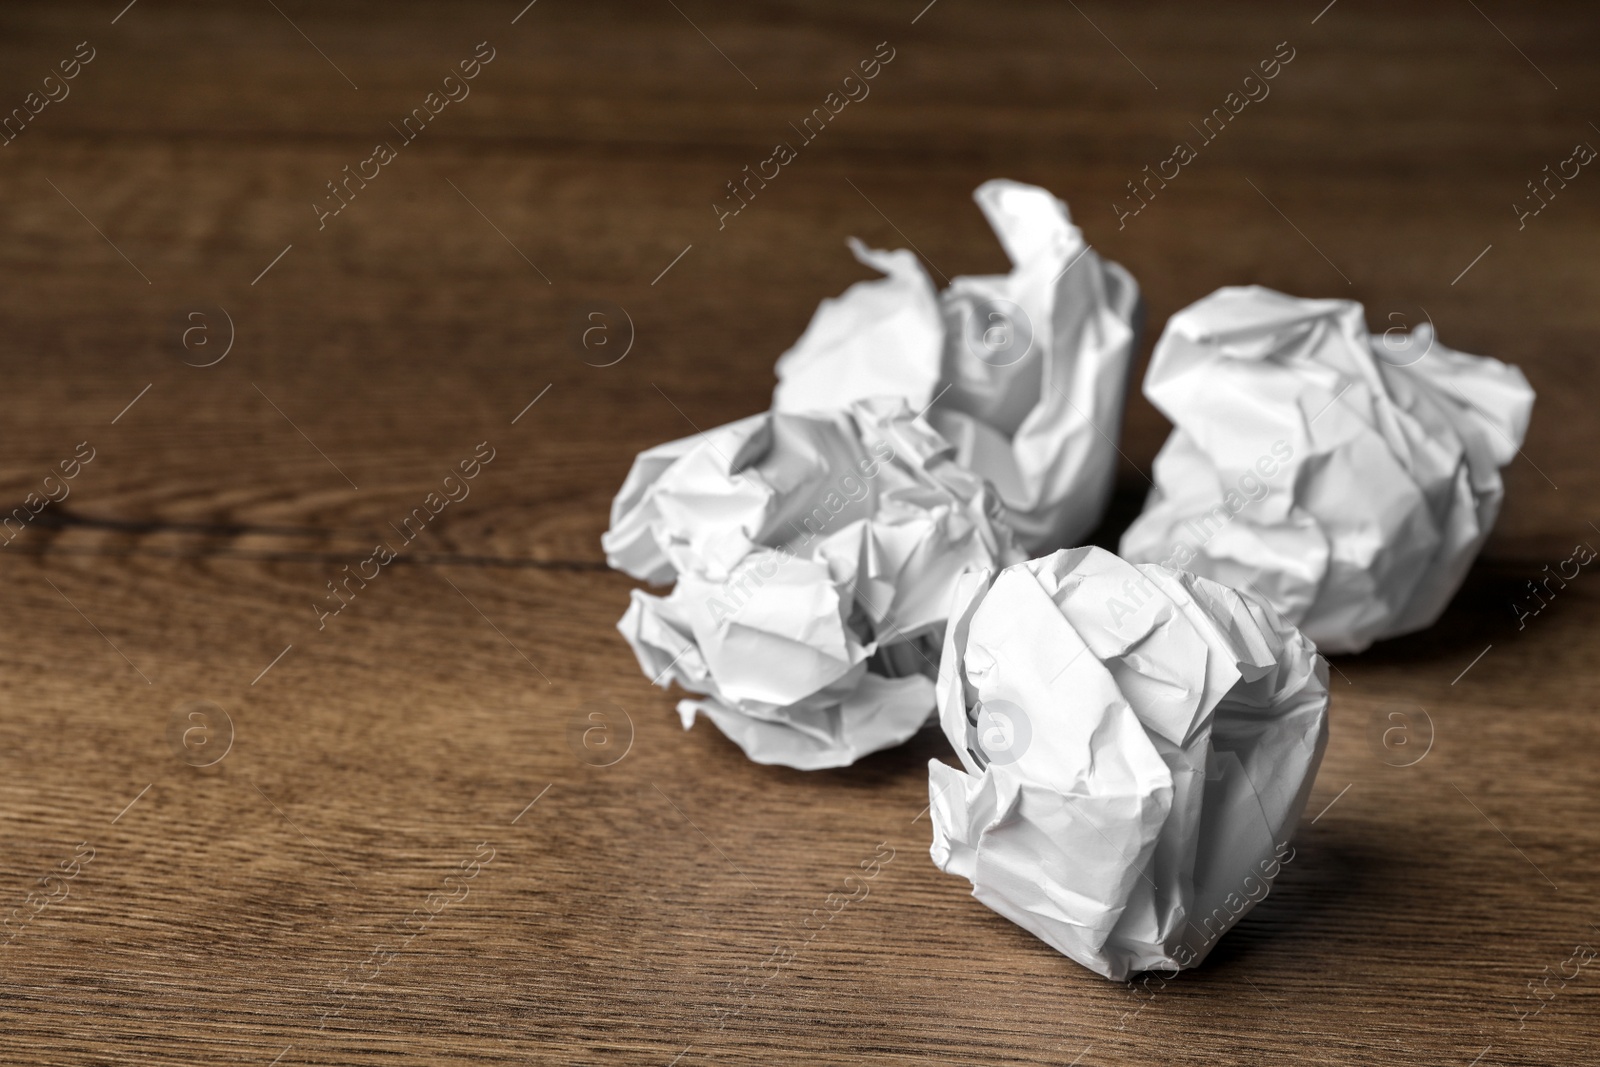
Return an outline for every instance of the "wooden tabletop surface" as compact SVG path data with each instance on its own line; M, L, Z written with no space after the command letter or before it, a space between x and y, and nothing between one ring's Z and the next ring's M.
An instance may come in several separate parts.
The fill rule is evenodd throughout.
M1600 1058L1600 871L1599 578L1584 571L1518 624L1529 583L1599 538L1600 174L1587 167L1534 202L1528 186L1600 139L1600 28L1587 4L1347 0L1142 6L925 0L717 6L705 0L341 4L93 0L0 8L0 109L22 108L0 143L0 504L25 510L0 551L0 916L0 1062L23 1064L769 1063L1569 1065ZM1335 660L1331 743L1290 863L1274 891L1198 969L1162 986L1107 983L989 911L927 859L926 762L948 751L936 732L846 770L808 774L754 765L705 723L686 733L613 628L634 582L605 569L597 538L635 452L766 408L774 364L821 300L864 276L843 241L917 248L938 277L1006 267L970 191L1000 175L1044 185L1067 200L1092 243L1139 278L1153 335L1173 312L1225 283L1363 300L1374 330L1432 320L1448 345L1518 363L1539 396L1495 536L1444 620L1428 632ZM719 220L713 203L881 45L894 58L738 215ZM1112 207L1281 45L1294 56L1249 107L1132 218ZM329 591L465 460L478 477L334 616ZM1166 423L1137 395L1130 397L1117 498L1097 541L1110 546L1138 508ZM884 857L868 895L821 923L829 895L873 856ZM574 341L574 323L603 325L609 349Z

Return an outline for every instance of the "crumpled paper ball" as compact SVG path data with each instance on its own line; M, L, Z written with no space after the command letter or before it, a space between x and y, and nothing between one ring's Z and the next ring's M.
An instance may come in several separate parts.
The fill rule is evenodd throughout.
M773 409L787 412L835 409L857 399L880 395L901 396L957 448L957 460L989 480L1001 496L1019 544L1031 554L1077 543L1099 523L1111 494L1130 357L1138 341L1142 308L1137 284L1124 268L1093 251L1069 217L1067 206L1044 189L1004 179L983 183L973 195L1014 264L1009 275L957 277L939 294L912 251L873 251L854 239L849 243L857 259L887 277L855 284L839 297L823 301L803 335L778 361Z
M804 769L837 767L905 741L932 715L937 657L954 582L968 568L1002 566L1020 559L993 492L983 480L954 461L952 446L897 399L858 402L841 411L808 415L765 413L648 450L638 457L612 507L611 527L601 539L610 565L646 581L678 583L665 598L636 589L619 626L648 678L702 695L677 705L686 729L703 713L753 760Z
M1326 652L1358 652L1378 640L1423 629L1436 621L1456 591L1495 521L1504 493L1499 469L1515 457L1528 427L1534 393L1519 369L1492 359L1464 354L1439 344L1430 325L1370 335L1357 301L1301 299L1255 286L1223 288L1173 316L1157 345L1144 385L1145 394L1176 426L1154 462L1155 489L1119 547L1128 560L1165 563L1260 594Z
M1197 966L1225 931L1265 895L1292 850L1289 843L1308 795L1327 740L1327 666L1308 640L1260 600L1202 578L1152 565L1134 565L1100 548L1077 548L990 573L969 573L958 584L938 679L939 719L965 770L930 760L931 855L939 869L971 880L975 898L1086 967L1116 981L1141 970Z

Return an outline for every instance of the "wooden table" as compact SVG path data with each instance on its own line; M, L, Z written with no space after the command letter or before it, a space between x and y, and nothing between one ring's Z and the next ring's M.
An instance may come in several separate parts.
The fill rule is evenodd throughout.
M1511 604L1581 541L1597 542L1600 175L1585 169L1520 225L1513 203L1582 141L1600 145L1600 28L1586 4L1162 4L813 3L762 8L675 3L241 4L99 1L0 8L0 106L57 94L0 146L1 498L36 514L1 548L0 890L16 936L0 950L0 1062L35 1064L511 1063L1580 1064L1600 1057L1600 906L1600 731L1595 718L1600 578L1583 573L1519 630ZM927 861L926 761L947 755L936 732L842 772L805 774L753 765L706 724L686 733L614 630L632 582L605 569L597 538L635 452L766 407L774 363L822 299L862 276L843 239L917 248L940 276L1005 269L969 192L994 175L1040 183L1068 199L1091 241L1140 279L1153 325L1221 284L1248 282L1365 302L1374 329L1432 319L1447 344L1520 364L1540 395L1496 535L1445 620L1429 632L1336 660L1332 738L1292 866L1202 968L1158 989L1106 983L996 916ZM894 54L870 86L721 229L712 205L883 41ZM1283 41L1295 58L1198 158L1120 229L1113 206ZM329 590L474 453L494 458L337 616ZM1137 509L1166 425L1139 396L1130 398L1117 502L1097 541L1110 546ZM890 853L867 896L811 935L801 925L865 858ZM610 702L619 762L581 761L592 702ZM603 324L615 364L573 342L573 323ZM1409 715L1409 749L1373 741L1391 711Z

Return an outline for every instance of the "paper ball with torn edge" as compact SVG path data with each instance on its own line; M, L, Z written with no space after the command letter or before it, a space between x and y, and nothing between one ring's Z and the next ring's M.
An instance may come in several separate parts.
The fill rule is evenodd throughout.
M1438 620L1496 521L1504 491L1499 469L1516 457L1528 425L1534 394L1519 369L1492 359L1463 354L1438 343L1429 324L1370 336L1356 301L1300 299L1258 287L1221 289L1172 317L1155 350L1143 391L1176 426L1154 462L1155 489L1119 546L1128 559L1176 566L1260 594L1326 652L1358 652L1377 640L1423 629Z
M678 582L665 598L636 590L619 626L648 678L702 695L678 705L686 729L704 713L753 760L804 769L838 767L907 740L934 712L933 679L953 584L969 568L1002 566L1020 559L991 488L952 459L952 447L899 400L878 399L817 416L765 413L641 453L613 505L611 528L602 539L609 564L641 579Z
M1003 500L1019 544L1032 554L1077 543L1100 522L1113 486L1130 356L1137 344L1141 306L1138 287L1127 270L1092 251L1061 201L1042 188L996 179L980 186L973 195L1014 264L1007 275L957 277L939 294L910 250L879 251L850 240L855 257L888 277L855 284L839 297L823 301L801 339L778 360L773 408L780 411L830 410L878 394L902 397L956 447L958 460L992 482Z
M938 680L939 717L966 770L930 760L931 855L939 868L972 881L974 897L1086 967L1116 981L1142 970L1196 966L1230 927L1271 889L1310 789L1327 740L1327 666L1307 639L1258 599L1189 574L1127 562L1102 549L1079 547L991 573L968 574L958 585Z

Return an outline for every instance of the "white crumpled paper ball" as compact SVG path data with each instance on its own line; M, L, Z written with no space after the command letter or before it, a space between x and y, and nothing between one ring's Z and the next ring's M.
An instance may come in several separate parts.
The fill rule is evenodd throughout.
M1504 494L1499 469L1516 457L1528 425L1534 393L1517 367L1451 350L1436 341L1430 325L1369 335L1359 302L1300 299L1255 286L1221 289L1173 316L1156 347L1143 392L1176 426L1154 462L1155 490L1119 545L1125 558L1174 566L1260 594L1326 652L1357 652L1378 640L1423 629L1436 621L1459 586L1495 521Z
M650 582L678 581L665 598L636 589L619 627L650 679L704 695L678 704L685 728L704 713L754 761L807 769L843 766L908 739L933 713L933 677L953 586L965 569L1006 565L1020 558L990 487L952 459L952 447L899 400L879 399L818 415L765 413L646 451L637 458L615 502L603 545L610 565Z
M1078 962L1115 981L1137 971L1198 965L1221 935L1266 894L1292 851L1289 846L1327 740L1327 666L1307 639L1258 599L1193 575L1126 561L1100 548L1079 547L992 573L968 574L958 584L938 679L939 718L966 771L930 761L931 855L939 868L972 881L974 897Z
M1009 275L957 277L939 294L911 251L874 251L851 239L855 258L888 276L855 284L839 297L823 301L804 334L778 361L773 408L785 412L831 410L870 396L901 396L956 447L958 460L990 481L1003 499L1019 544L1032 554L1077 543L1099 523L1112 490L1130 357L1137 344L1141 307L1138 287L1128 271L1092 250L1060 201L1044 189L1004 179L983 183L973 195L1014 264Z

